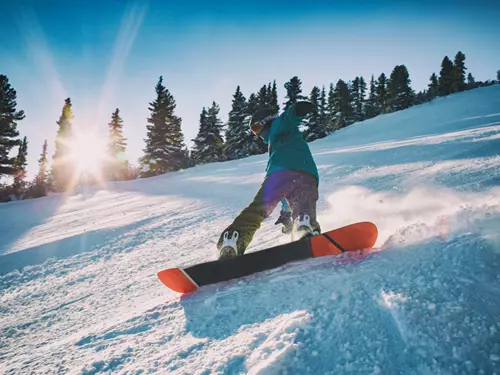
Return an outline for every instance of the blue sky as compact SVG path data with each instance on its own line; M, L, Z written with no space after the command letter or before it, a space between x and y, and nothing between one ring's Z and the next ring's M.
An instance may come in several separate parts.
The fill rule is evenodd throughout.
M29 174L34 175L44 139L48 139L50 156L54 151L54 139L64 99L71 96L77 127L104 134L114 108L120 108L128 141L128 157L133 162L142 155L148 114L148 103L155 99L154 87L160 75L175 98L187 145L196 136L200 110L215 101L221 106L221 118L226 121L235 87L239 84L246 97L272 80L277 81L280 103L284 103L284 83L296 74L302 80L304 93L308 94L314 85L327 85L340 79L347 81L361 74L366 80L383 72L388 75L396 64L406 64L415 90L425 89L431 74L439 71L442 58L447 55L452 59L459 49L466 54L466 66L477 80L493 79L500 63L500 6L491 1L458 2L448 1L344 1L307 2L291 1L211 2L96 0L54 1L0 1L0 13L7 12L0 27L0 74L6 74L18 93L18 108L26 111L26 119L19 123L19 132L29 140Z

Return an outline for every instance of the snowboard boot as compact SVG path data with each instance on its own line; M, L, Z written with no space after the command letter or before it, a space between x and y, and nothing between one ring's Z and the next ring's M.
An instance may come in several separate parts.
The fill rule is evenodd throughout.
M235 257L239 254L237 245L239 237L239 232L233 229L227 229L223 234L221 240L218 244L219 254L218 260L228 259Z
M300 213L295 219L293 224L292 239L293 241L314 236L320 234L319 229L313 228L309 215Z
M283 210L282 210L279 217L275 223L275 225L282 224L282 233L285 234L289 234L292 232L294 223L293 222L291 212Z

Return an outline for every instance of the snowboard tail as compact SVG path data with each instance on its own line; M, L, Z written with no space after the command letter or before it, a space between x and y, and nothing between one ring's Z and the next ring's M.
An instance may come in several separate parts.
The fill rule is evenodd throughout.
M377 226L370 222L359 222L314 236L263 250L228 259L218 260L202 263L186 268L172 268L161 271L157 274L160 281L171 290L180 293L188 293L196 291L200 287L246 276L281 266L291 262L317 257L340 254L344 252L368 249L373 248L378 236Z

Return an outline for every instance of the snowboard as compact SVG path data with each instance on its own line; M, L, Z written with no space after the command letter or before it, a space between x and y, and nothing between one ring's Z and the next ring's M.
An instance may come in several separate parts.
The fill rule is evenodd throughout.
M185 268L172 268L160 271L157 275L160 281L171 290L182 294L194 292L204 286L240 278L256 273L276 268L286 264L310 258L341 254L345 252L370 249L374 246L378 236L378 231L376 225L370 222L358 222L311 237L228 259L205 262Z

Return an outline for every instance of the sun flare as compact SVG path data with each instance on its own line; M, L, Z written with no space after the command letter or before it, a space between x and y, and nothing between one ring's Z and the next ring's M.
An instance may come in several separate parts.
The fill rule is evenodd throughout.
M106 158L106 144L102 141L102 137L98 137L97 135L90 133L84 134L77 134L71 147L71 156L78 175L83 175L98 176L101 174Z

